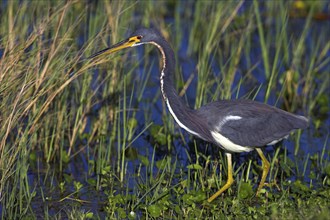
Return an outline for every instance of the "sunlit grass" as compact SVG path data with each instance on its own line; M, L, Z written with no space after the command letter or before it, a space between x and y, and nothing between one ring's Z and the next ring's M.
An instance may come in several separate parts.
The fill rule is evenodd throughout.
M32 218L120 218L200 218L208 216L214 218L255 216L259 217L267 215L273 218L321 217L330 214L326 207L329 195L330 175L328 132L325 123L329 123L329 98L325 95L329 90L329 45L327 29L317 27L323 22L317 15L321 3L298 6L307 11L297 29L290 14L296 6L286 2L245 2L207 1L169 3L163 2L104 1L88 4L81 2L25 2L9 1L0 5L3 13L0 28L0 201L1 217L5 219ZM255 153L234 156L234 185L213 203L207 204L205 200L227 181L227 165L222 152L214 146L189 137L186 132L182 131L167 112L158 88L158 54L152 46L124 51L101 59L83 60L88 56L126 37L141 23L146 26L158 26L176 52L177 68L175 79L178 92L193 106L198 107L211 101L234 98L250 98L310 117L310 130L297 133L275 148L267 148L267 157L272 164L267 180L269 184L262 192L260 198L255 198L255 189L260 179L260 161ZM312 146L302 149L301 143ZM302 152L309 148L317 149L310 152ZM187 66L194 71L188 73ZM304 182L307 175L309 182Z

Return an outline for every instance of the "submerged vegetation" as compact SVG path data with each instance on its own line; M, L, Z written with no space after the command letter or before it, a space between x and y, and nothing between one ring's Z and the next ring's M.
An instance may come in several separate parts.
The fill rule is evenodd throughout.
M197 218L252 218L265 217L271 219L314 218L327 219L330 213L330 152L329 143L330 43L329 38L330 5L325 1L245 1L160 1L90 1L9 1L1 3L0 48L0 210L2 219L67 218L71 219L162 218L168 219ZM157 27L172 45L178 62L175 82L180 95L193 107L197 108L206 103L220 99L248 98L268 103L288 111L307 116L311 119L309 129L298 132L274 147L266 147L264 151L272 165L267 179L269 185L263 189L259 198L254 195L261 173L261 163L255 153L234 155L234 185L211 204L205 200L226 182L226 162L218 148L193 137L182 131L167 112L160 96L158 77L159 57L152 46L130 50L93 62L83 60L93 53L119 41L141 24L147 27Z

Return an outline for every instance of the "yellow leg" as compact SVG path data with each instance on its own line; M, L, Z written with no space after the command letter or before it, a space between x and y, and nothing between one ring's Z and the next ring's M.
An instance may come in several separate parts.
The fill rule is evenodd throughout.
M228 174L228 178L226 184L218 191L207 200L209 203L211 202L215 199L222 193L230 187L233 183L234 182L232 174L233 174L232 165L232 155L230 153L226 153L227 158Z
M262 151L260 148L256 148L257 151L262 160L263 171L260 183L259 184L256 195L258 195L260 191L263 187L265 183L266 178L269 171L270 165L269 161L267 160Z

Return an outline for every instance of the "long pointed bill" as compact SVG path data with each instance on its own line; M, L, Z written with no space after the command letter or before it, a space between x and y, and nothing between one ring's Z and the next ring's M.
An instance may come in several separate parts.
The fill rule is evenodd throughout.
M91 59L99 56L102 55L110 54L117 51L130 47L132 47L140 43L141 41L140 42L141 37L139 36L134 36L127 39L116 44L111 46L111 47L104 49L94 54L87 59Z

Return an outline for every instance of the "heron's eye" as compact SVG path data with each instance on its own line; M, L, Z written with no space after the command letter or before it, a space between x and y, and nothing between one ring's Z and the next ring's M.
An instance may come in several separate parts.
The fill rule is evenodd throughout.
M140 39L139 40L143 38L144 37L140 35L136 37L138 38L136 39Z

